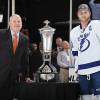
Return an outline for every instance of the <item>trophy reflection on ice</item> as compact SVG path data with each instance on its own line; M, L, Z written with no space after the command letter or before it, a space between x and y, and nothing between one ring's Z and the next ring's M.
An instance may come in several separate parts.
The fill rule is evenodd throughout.
M43 44L43 63L39 69L38 70L40 80L41 79L48 82L49 80L56 79L57 71L55 67L51 64L51 60L52 46L53 34L54 36L55 29L49 26L49 23L51 23L47 20L44 21L45 26L43 28L39 29L39 33L40 32Z

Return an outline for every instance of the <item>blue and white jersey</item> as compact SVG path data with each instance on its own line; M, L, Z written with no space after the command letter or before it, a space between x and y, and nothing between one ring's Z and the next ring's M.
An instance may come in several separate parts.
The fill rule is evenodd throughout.
M83 75L91 74L96 72L100 71L100 21L96 20L92 20L88 25L84 31L81 29L80 25L76 27L71 31L70 35L70 39L72 43L72 52L75 57L76 55L75 67L77 71L78 69L78 74Z

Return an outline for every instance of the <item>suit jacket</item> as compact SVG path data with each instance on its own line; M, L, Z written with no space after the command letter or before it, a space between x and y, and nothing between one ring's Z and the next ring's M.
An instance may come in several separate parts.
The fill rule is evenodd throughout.
M40 50L33 51L32 49L30 56L29 57L30 73L33 74L31 73L36 73L38 69L43 63L43 58L41 53Z
M18 46L16 50L15 54L13 54L13 47L12 38L10 30L6 29L1 29L0 32L0 87L4 86L4 85L12 82L15 81L18 75L18 73L21 73L25 76L27 74L28 66L28 47L27 49L28 44L28 40L26 36L24 36L21 32L19 35L19 41Z

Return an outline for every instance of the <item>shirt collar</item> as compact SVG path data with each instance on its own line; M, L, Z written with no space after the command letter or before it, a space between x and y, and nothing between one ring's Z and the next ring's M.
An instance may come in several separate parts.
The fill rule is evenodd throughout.
M90 24L91 20L91 18L87 24L87 26ZM82 29L82 25L80 23L80 29Z
M14 33L11 29L11 34L13 38ZM17 34L17 37L19 37L19 31Z

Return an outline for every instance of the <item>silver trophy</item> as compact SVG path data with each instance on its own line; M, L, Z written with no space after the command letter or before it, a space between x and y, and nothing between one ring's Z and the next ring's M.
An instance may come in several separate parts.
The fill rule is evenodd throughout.
M49 23L51 23L47 20L44 21L45 26L43 28L39 29L39 33L40 32L43 44L43 63L41 67L40 67L38 71L39 75L39 77L43 80L48 81L53 79L54 78L55 78L57 71L55 67L51 64L51 60L52 46L53 34L54 36L55 29L49 26Z

